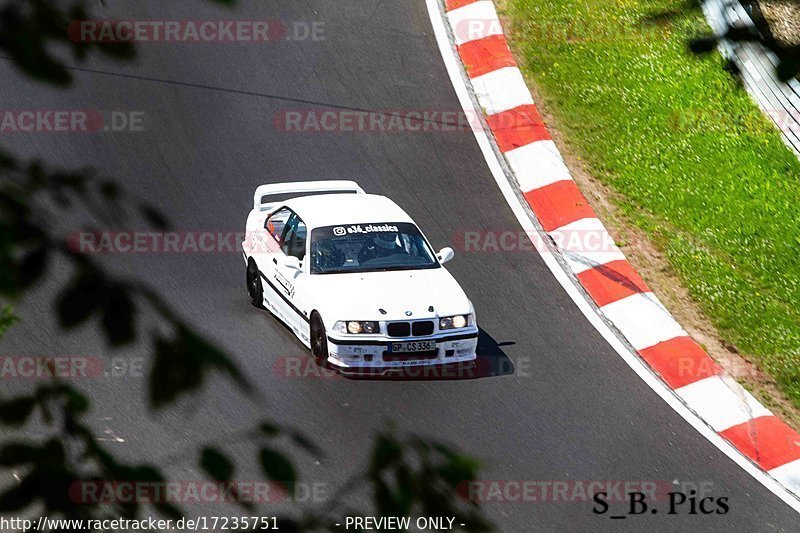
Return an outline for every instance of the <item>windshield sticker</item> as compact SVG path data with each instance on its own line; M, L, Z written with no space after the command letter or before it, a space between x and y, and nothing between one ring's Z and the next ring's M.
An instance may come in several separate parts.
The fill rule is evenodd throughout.
M399 230L397 226L388 224L378 225L369 224L365 225L356 224L358 225L344 226L338 226L333 228L333 234L336 236L342 236L346 234L368 233L387 232L397 233Z

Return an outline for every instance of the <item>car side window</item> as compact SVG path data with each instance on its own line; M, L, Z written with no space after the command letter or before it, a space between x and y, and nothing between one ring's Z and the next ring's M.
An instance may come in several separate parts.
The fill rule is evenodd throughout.
M284 232L285 227L289 218L292 214L292 211L285 207L280 209L265 220L265 228L278 243L282 243L281 238Z
M287 223L282 242L281 247L285 254L297 257L300 261L304 260L307 234L307 229L305 224L296 214L292 214Z

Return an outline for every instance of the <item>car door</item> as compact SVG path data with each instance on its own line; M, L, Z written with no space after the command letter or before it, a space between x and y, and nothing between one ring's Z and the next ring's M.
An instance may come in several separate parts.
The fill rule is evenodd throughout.
M308 275L306 271L305 259L307 240L307 226L297 214L291 213L280 239L281 255L275 257L273 261L274 271L274 280L277 290L281 292L291 326L304 341L308 341L308 324L309 302L306 288Z
M262 283L266 298L266 304L272 312L285 322L289 323L291 319L288 313L289 308L285 304L279 288L275 282L275 270L277 259L284 254L281 248L283 235L290 217L294 214L288 207L282 207L266 218L264 225L264 232L253 238L259 240L254 245L254 249L258 252L251 254L263 276Z

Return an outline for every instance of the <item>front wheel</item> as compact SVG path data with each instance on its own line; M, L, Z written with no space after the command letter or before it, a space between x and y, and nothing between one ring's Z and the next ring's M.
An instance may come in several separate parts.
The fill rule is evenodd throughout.
M248 262L246 277L248 294L250 298L251 304L259 308L263 308L263 288L260 273L256 264L251 258Z
M320 316L316 313L313 313L311 318L310 329L311 353L317 364L321 366L325 366L328 356L327 337L324 325Z

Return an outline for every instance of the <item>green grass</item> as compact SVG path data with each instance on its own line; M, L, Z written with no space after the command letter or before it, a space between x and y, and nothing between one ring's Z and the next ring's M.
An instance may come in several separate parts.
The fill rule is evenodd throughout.
M684 2L661 0L500 0L501 13L509 20L511 44L526 76L536 84L547 108L554 115L570 149L585 160L591 174L620 193L624 200L617 204L629 222L645 230L666 256L695 299L723 335L776 380L782 391L800 407L800 163L782 142L776 130L724 68L718 53L700 59L687 52L686 38L709 31L698 12L663 26L641 24L646 16L680 6Z

